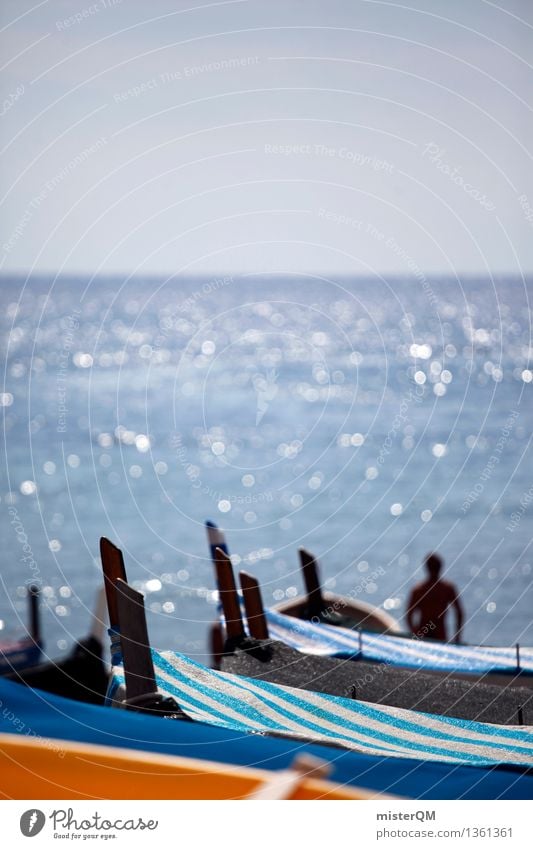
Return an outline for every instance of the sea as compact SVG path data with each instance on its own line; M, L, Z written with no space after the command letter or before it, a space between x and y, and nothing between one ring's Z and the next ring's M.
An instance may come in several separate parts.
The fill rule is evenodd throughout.
M533 612L531 526L533 514L531 281L515 277L391 277L353 278L306 274L221 274L199 277L123 277L5 276L0 280L1 309L3 449L0 489L2 540L0 639L22 637L27 621L27 587L39 585L46 655L60 657L89 629L96 595L102 584L98 539L105 535L123 550L129 583L144 593L151 644L209 662L207 630L217 614L215 584L204 528L207 519L223 527L234 564L260 579L265 606L294 598L303 591L297 549L304 546L318 557L324 587L385 609L403 623L409 590L423 575L423 558L433 550L444 558L446 577L458 586L467 615L463 638L469 643L533 646Z

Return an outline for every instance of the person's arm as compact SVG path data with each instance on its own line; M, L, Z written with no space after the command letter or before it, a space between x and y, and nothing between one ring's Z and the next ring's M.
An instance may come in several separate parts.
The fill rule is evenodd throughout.
M410 595L407 606L407 612L406 616L409 630L412 634L416 634L418 629L417 621L418 621L420 617L418 609L418 595L415 589L413 590Z
M454 590L454 598L452 603L455 610L456 618L456 631L454 639L454 643L458 643L462 642L462 631L464 619L464 610L461 602L457 590Z

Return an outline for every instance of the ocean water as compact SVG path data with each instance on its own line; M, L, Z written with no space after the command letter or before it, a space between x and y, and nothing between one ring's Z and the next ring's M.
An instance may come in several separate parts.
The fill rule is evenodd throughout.
M1 391L4 449L0 486L2 537L0 604L1 637L21 635L26 618L25 587L32 581L40 584L47 654L57 656L88 628L93 599L102 581L97 542L105 534L123 549L130 582L145 593L152 644L160 648L174 648L205 661L207 627L215 615L214 583L203 524L209 518L224 527L235 563L260 578L266 604L293 597L302 590L296 548L306 546L320 558L325 586L340 593L351 593L402 618L410 586L422 576L421 562L430 549L442 553L448 577L459 585L467 614L464 638L470 642L533 645L531 519L533 513L531 317L531 284L518 279L328 279L309 276L223 275L208 278L128 279L2 278L1 332L5 367Z

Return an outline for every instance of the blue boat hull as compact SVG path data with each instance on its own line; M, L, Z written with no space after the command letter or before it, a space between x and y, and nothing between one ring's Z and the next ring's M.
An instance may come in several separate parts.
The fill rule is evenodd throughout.
M334 748L251 734L238 734L233 731L196 723L164 720L113 709L74 702L0 679L0 731L114 746L124 748L171 754L264 769L277 770L289 767L297 753L304 751L331 762L334 768L332 781L418 799L533 799L533 776L524 771L511 768L481 768L422 762L409 759L368 756ZM6 775L0 782L10 780Z
M41 659L41 647L36 643L28 641L20 644L19 646L12 648L5 652L0 649L0 676L13 671L20 670L36 665Z

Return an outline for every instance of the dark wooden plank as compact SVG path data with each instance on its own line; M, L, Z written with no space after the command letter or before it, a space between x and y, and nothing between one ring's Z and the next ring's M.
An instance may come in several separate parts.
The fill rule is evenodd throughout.
M247 572L241 571L239 575L250 636L259 640L269 640L269 632L265 616L261 592L258 580Z
M119 578L126 583L127 580L122 551L109 540L103 537L100 540L100 549L109 618L110 627L115 628L118 623L118 612L116 596L116 582Z
M307 595L307 614L310 618L314 616L320 616L326 605L323 598L318 572L317 562L312 554L304 548L300 548L299 552L301 567Z
M218 588L221 602L226 623L226 631L228 639L237 639L245 636L240 607L231 561L228 555L222 549L217 548L215 552L215 563Z
M221 662L224 651L224 640L225 636L222 626L219 622L216 622L211 625L209 633L209 639L211 651L212 664L212 668L218 670L221 668Z
M229 551L226 542L224 533L217 525L210 521L206 521L205 524L211 556L213 563L215 563L216 553L216 548L220 548L225 553L229 555Z
M148 635L143 595L132 588L125 581L118 579L116 583L116 600L126 682L126 695L128 700L140 696L157 692L154 669Z

